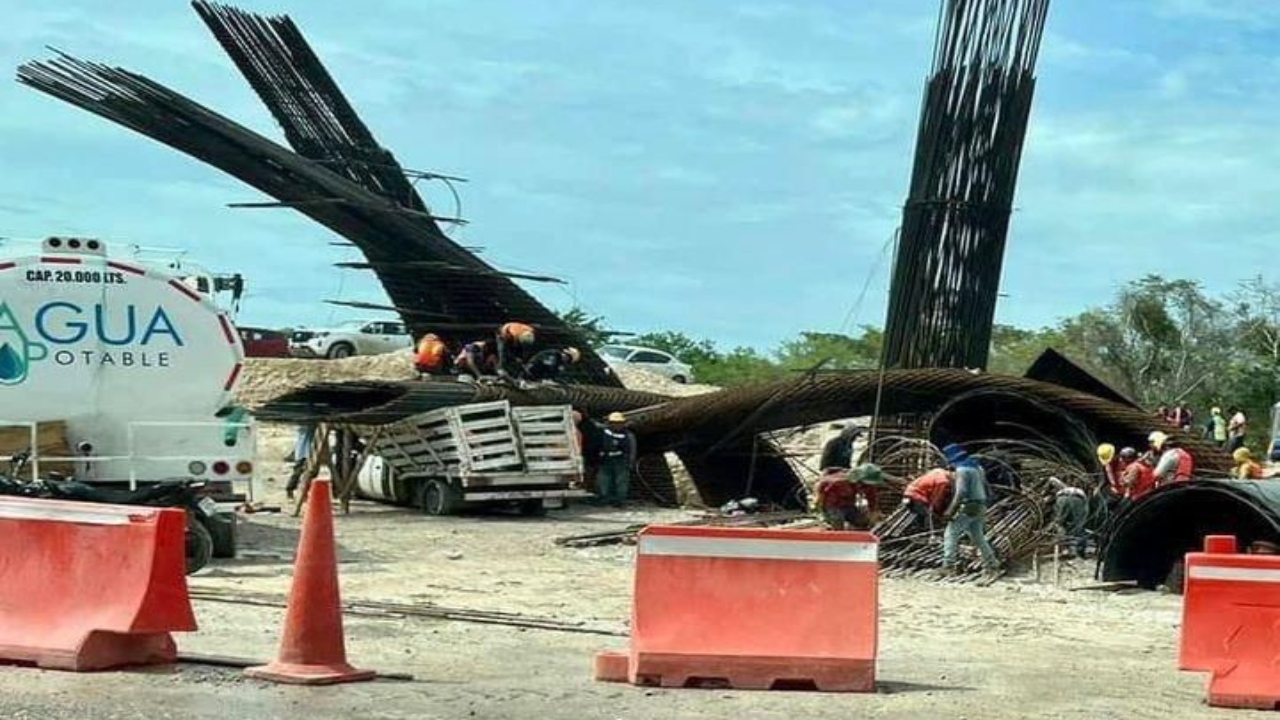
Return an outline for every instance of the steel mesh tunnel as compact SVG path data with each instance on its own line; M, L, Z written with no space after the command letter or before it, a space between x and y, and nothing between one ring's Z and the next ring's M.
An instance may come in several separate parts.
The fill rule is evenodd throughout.
M909 193L905 204L885 326L885 364L893 368L955 367L986 368L1005 245L1020 159L1035 86L1034 69L1048 9L1049 0L944 0L934 51L932 73L926 85Z
M1280 482L1203 481L1172 484L1157 490L1117 518L1109 542L1100 554L1099 576L1106 581L1136 580L1141 586L1152 588L1164 582L1176 563L1188 552L1201 550L1202 538L1207 535L1232 535L1237 537L1241 550L1258 539L1280 544Z

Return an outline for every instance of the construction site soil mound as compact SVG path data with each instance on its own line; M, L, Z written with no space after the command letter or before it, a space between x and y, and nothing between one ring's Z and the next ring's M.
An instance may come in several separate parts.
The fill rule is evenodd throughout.
M282 358L250 358L245 361L244 376L236 398L240 404L253 407L273 398L315 383L378 380L408 380L417 377L411 352L405 351L368 356L361 356L337 360ZM619 378L627 389L652 392L672 396L685 396L703 394L720 390L717 386L677 383L660 375L642 369L622 367L616 370Z

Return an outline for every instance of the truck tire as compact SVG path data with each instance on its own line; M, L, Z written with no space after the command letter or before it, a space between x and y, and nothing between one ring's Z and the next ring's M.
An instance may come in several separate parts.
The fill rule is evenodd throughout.
M524 499L519 502L518 508L520 515L528 517L541 517L547 514L546 508L541 498Z
M205 526L212 538L213 544L213 558L228 559L237 557L237 520L234 513L222 513L207 519Z
M420 486L420 498L419 507L425 514L439 516L455 514L462 506L462 500L459 492L448 480L430 479L422 482Z
M350 343L344 342L339 342L332 345L325 356L330 359L340 359L350 357L355 354L355 349Z
M188 514L186 526L186 567L185 574L190 575L207 566L213 557L214 546L213 537L203 523Z

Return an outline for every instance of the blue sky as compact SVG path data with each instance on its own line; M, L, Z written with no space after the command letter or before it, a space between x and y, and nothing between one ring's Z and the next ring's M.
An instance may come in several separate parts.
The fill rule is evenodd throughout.
M800 0L774 2L430 0L239 0L241 8L293 15L374 133L409 167L464 175L462 214L472 222L453 235L499 267L553 274L571 281L567 287L527 286L554 307L580 304L627 331L678 330L730 345L770 346L803 330L835 331L862 323L882 324L890 265L886 244L900 218L937 11L936 0ZM998 322L1037 327L1106 301L1124 281L1152 272L1198 279L1214 292L1269 269L1280 228L1280 4L1253 0L1057 0L1050 13L1004 272ZM172 150L10 81L0 85L0 237L77 233L150 246L185 247L211 268L245 272L251 285L241 321L274 326L344 319L353 314L320 303L323 299L384 300L371 275L332 267L354 251L326 245L339 237L287 210L228 210L226 203L265 199L252 189ZM0 61L11 70L26 59L47 57L44 45L146 74L274 139L282 137L271 119L185 1L172 0L1 2ZM427 194L440 214L453 215L452 197L437 187Z

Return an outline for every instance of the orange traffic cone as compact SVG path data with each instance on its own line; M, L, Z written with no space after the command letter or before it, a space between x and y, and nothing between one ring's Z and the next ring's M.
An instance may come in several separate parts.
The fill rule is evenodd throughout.
M312 481L300 539L279 656L270 664L246 669L247 676L281 683L319 685L374 679L375 671L356 670L346 660L342 615L339 593L330 486L329 479L318 478Z

